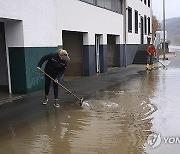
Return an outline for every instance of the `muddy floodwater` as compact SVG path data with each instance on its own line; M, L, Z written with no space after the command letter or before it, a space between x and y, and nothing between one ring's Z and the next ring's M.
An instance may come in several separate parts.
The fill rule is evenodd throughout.
M1 126L0 139L0 154L42 154L46 153L53 154L122 154L167 154L171 153L175 154L179 154L180 148L180 141L178 144L178 138L180 139L180 84L180 67L170 67L166 70L161 67L160 68L152 71L142 71L131 79L121 83L110 86L108 88L96 91L84 101L84 106L81 108L76 105L68 102L71 105L62 105L59 110L49 106L42 106L42 111L41 118L26 120L22 120L22 123L14 124L13 121L7 122L5 127ZM157 145L155 147L147 142L149 134L150 135L154 133L160 135L161 143L152 143Z

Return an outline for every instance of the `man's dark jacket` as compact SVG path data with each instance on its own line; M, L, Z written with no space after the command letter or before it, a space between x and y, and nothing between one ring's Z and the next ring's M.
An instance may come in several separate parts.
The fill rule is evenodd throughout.
M59 53L51 53L49 54L48 54L42 57L39 62L37 67L40 67L40 69L42 65L46 60L47 62L45 68L46 69L44 69L47 74L52 74L57 77L55 78L58 79L63 75L67 65L67 61L63 60L59 57Z

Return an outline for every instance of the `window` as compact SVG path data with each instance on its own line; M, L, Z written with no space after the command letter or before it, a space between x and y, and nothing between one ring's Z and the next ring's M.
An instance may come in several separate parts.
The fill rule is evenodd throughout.
M96 0L82 0L80 1L86 2L92 4L94 4L94 1Z
M139 11L135 10L135 33L138 33L138 12Z
M128 7L128 32L132 33L132 8Z
M123 0L79 0L90 4L92 4L96 6L100 6L98 7L104 8L110 10L114 12L116 12L120 14L123 14Z
M104 9L104 1L102 0L97 0L97 6L103 7Z
M147 1L145 0L144 1L145 6L147 3Z
M150 29L151 29L150 25L151 27L150 17L148 17L148 34L152 33L151 32Z
M148 7L150 7L151 3L150 1L152 0L148 0Z
M144 18L144 22L145 34L147 34L147 18L145 14Z
M117 0L116 7L118 13L123 14L123 0Z
M103 0L104 4L104 7L110 10L111 10L111 0Z
M111 0L111 7L112 11L117 12L121 14L123 14L123 0Z

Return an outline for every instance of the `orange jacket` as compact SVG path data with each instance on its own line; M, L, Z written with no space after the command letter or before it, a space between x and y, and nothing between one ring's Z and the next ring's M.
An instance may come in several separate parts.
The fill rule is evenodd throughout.
M152 54L152 55L156 56L157 51L156 50L154 46L155 45L149 45L147 49L148 54Z

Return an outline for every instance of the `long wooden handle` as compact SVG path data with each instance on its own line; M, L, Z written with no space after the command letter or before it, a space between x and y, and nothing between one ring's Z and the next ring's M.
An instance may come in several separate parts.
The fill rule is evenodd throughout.
M60 83L55 81L55 79L54 79L46 73L40 68L38 68L41 72L47 76L52 80L59 85L64 89L74 96L75 97L80 101L82 100L76 95L69 90L61 84Z

